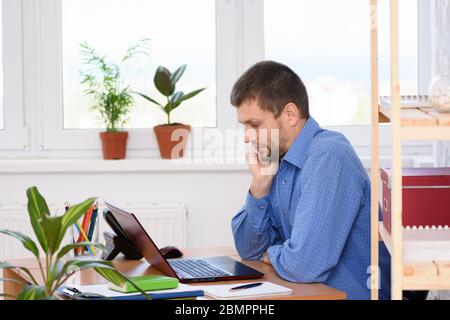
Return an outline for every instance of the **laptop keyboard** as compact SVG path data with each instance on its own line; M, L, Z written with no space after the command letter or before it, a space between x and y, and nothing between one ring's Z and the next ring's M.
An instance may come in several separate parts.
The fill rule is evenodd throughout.
M227 276L231 275L231 274L219 268L212 265L206 261L202 260L185 260L182 259L178 260L168 260L169 263L177 273L181 270L181 273L186 274L192 277L197 278L214 277Z

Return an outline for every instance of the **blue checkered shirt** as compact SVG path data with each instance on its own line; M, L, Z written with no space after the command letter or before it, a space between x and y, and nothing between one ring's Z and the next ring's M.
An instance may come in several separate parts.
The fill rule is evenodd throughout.
M243 259L260 259L266 251L274 268L279 276L291 282L311 283L320 282L337 289L344 291L349 299L369 299L370 235L371 186L369 178L361 162L347 139L340 133L322 129L311 116L281 162L269 193L265 198L257 199L248 193L245 205L232 220L232 227L236 248ZM384 246L380 244L381 299L389 299L390 265L389 255Z

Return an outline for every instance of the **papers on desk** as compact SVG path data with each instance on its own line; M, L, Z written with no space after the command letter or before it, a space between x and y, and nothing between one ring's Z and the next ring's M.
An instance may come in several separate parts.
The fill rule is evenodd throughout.
M230 291L230 289L235 287L247 284L251 284L251 282L247 283L243 283L226 285L208 285L195 287L203 290L205 294L213 298L222 300L244 298L254 298L268 296L288 295L292 294L292 289L285 287L269 282L263 282L262 285L256 287L234 291Z
M95 294L115 300L146 300L146 297L139 292L133 293L125 293L116 291L109 289L108 284L102 284L98 285L86 285L82 286L78 285L69 286L79 290L80 292L85 293ZM146 292L153 300L166 299L184 299L195 298L199 296L203 296L204 292L200 288L194 287L180 283L177 288L173 289L165 290L152 291Z

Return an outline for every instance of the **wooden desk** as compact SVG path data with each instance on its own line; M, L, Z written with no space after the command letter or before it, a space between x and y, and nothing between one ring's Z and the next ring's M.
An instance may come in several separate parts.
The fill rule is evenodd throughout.
M300 300L310 299L315 300L339 300L346 299L345 293L322 284L304 284L288 282L278 277L275 271L271 266L259 261L241 260L234 249L227 247L215 247L217 248L189 249L184 250L184 258L220 256L228 256L266 274L263 279L292 289L293 291L292 295L260 298L263 299ZM161 274L158 270L151 268L145 260L136 261L124 260L117 260L114 264L118 270L129 276L148 274ZM103 283L107 282L102 278L93 270L81 271L72 277L71 283L81 284L82 285ZM7 261L14 265L27 266L32 272L33 276L40 278L36 262L32 259L20 259ZM20 290L20 286L12 282L4 282L4 293L16 296ZM8 270L4 269L4 278L11 278L21 280L26 279L22 272L18 270ZM229 284L256 281L256 282L261 280L243 280L239 281L214 282L210 284ZM205 283L191 285L205 285ZM209 299L206 296L201 299Z

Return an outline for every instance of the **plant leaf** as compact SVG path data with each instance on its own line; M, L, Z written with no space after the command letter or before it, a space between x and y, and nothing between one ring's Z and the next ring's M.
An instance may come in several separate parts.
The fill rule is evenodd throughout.
M43 250L47 253L48 248L44 232L41 225L42 217L50 214L48 207L45 200L39 192L36 186L28 188L26 194L27 194L28 202L27 206L30 219L34 232Z
M180 99L180 103L181 102L185 101L194 97L206 89L207 88L201 88L203 89L196 90L185 95Z
M174 104L176 104L180 98L181 98L185 95L184 94L181 90L180 92L177 92L170 97L170 102Z
M57 259L60 259L73 249L80 247L84 247L88 245L90 245L94 247L101 249L99 250L104 250L104 245L100 243L95 243L81 242L83 243L69 244L65 246L58 252Z
M86 200L79 204L75 205L71 207L67 211L62 217L62 227L64 231L63 234L64 235L68 227L72 225L78 221L81 217L88 209L88 208L92 206L96 199L97 198L93 197Z
M66 262L63 267L61 272L65 274L72 271L72 270L69 269L75 268L80 271L83 270L100 267L101 268L106 268L110 269L115 270L113 264L112 266L112 262L98 259L88 259L90 260L82 259L84 260L78 259L72 259L67 261Z
M184 73L186 69L187 65L183 65L177 69L170 77L170 79L172 83L172 84L174 87Z
M115 269L95 268L95 271L105 279L110 282L118 286L122 285L123 283L128 282L137 290L141 292L148 300L151 300L151 297L137 285L131 280L127 277Z
M181 105L181 103L187 100L192 98L206 89L207 88L203 88L192 92L183 96L176 101L172 107L171 111L172 110L175 110L177 107Z
M156 87L160 93L167 97L171 96L175 90L175 86L172 84L170 71L166 68L161 66L159 66L156 71L154 78L154 83Z
M54 217L50 217L44 216L42 220L42 226L47 241L48 249L48 253L51 255L58 251L60 244L62 239L65 232L62 227L62 216Z
M39 259L39 250L35 242L30 238L24 234L20 232L10 231L11 230L0 229L0 233L13 237L22 242L23 246L28 250L33 253L34 256Z
M151 98L144 94L137 92L137 94L138 94L145 99L153 103L159 105L157 106L163 107L162 105L155 100Z
M28 285L23 288L18 295L16 299L19 300L46 300L51 298L47 296L45 288L46 287L33 285Z
M0 282L11 282L16 283L22 285L26 285L26 283L15 279L10 279L0 278Z
M7 262L1 262L0 260L0 269L17 269L21 270L27 274L32 282L37 285L37 281L36 280L31 273L28 268L24 267L16 266L11 264Z

